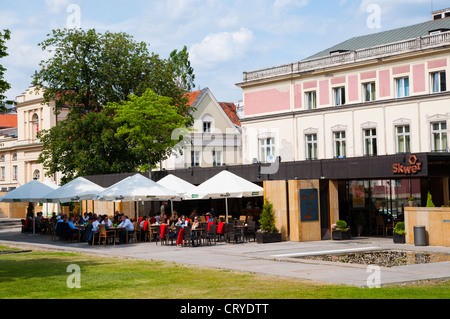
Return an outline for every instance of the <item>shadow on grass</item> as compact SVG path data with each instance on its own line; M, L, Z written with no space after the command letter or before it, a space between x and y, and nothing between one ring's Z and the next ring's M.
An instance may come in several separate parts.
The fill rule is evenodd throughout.
M72 264L78 265L82 270L91 267L106 265L108 263L72 253L32 253L12 254L0 255L0 283L5 283L11 281L23 280L32 281L38 278L40 279L58 276L67 276L70 274L67 270L68 266Z

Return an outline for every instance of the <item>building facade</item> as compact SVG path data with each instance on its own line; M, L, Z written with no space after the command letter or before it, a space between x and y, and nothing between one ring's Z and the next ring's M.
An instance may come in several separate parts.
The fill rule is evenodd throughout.
M242 149L240 120L237 114L235 103L218 102L208 88L188 93L190 105L195 108L193 115L194 123L189 132L185 137L185 143L183 149L175 149L172 155L166 160L161 163L160 168L165 170L182 169L200 167L211 167L229 165L238 165L242 163Z
M42 144L37 137L37 133L41 130L47 130L56 125L57 122L65 119L67 110L63 110L59 115L54 115L54 104L49 105L43 104L44 100L42 91L36 92L34 87L30 87L27 91L17 98L16 115L17 127L7 128L0 129L0 186L2 192L9 191L35 179L43 182L47 180L59 185L60 177L56 174L52 177L46 177L44 168L42 164L38 164L37 160L42 150ZM10 115L0 115L0 116L12 116Z
M411 26L350 39L299 62L244 73L242 82L237 84L243 91L245 115L241 120L243 133L243 160L244 164L286 162L300 168L283 175L283 181L276 180L280 172L268 178L265 188L276 199L280 215L280 226L295 225L295 231L286 230L284 236L306 241L311 231L298 231L307 226L315 229L315 239L327 238L332 223L342 218L355 227L360 214L365 221L365 234L386 233L393 220L401 220L408 197L415 197L414 205L423 205L429 190L437 205L449 205L449 159L450 91L448 85L450 64L450 18L442 18ZM310 224L300 220L301 210L299 200L301 188L316 189L320 198L320 214ZM275 195L295 192L295 198ZM381 222L377 216L384 217Z

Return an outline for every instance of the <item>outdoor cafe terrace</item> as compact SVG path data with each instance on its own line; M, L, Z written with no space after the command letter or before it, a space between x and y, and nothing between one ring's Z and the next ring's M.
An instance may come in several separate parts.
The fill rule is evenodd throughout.
M84 242L88 245L114 245L136 243L153 243L163 245L173 245L185 247L196 247L210 245L236 243L244 243L250 241L256 241L256 234L258 230L257 223L252 220L252 216L243 216L238 220L230 220L227 224L224 220L225 216L221 216L213 221L206 222L205 216L197 216L192 219L186 217L184 226L178 225L184 222L183 216L177 219L169 218L159 223L154 216L149 220L145 217L141 217L137 220L132 221L133 230L129 230L119 224L120 215L116 215L108 227L108 216L94 216L85 222L80 216L80 221L70 225L71 221L64 215L56 217L40 219L34 226L34 232L42 236L48 236L50 241L77 242ZM22 219L22 233L33 233L32 219ZM100 224L95 226L95 220ZM119 243L122 235L123 242Z
M255 241L258 225L251 215L240 216L238 220L230 220L228 212L228 198L259 197L263 195L263 188L227 171L222 171L197 187L174 176L168 175L157 183L139 174L127 177L105 189L81 176L60 187L50 185L34 180L0 197L1 202L28 202L30 208L26 219L22 219L22 233L50 235L52 242L56 240L85 242L91 245L99 244L106 245L126 244L132 242L150 242L186 246L199 246L216 244L217 242L234 243L241 243L252 238ZM51 218L35 217L33 202L56 203L81 202L82 200L113 201L124 201L132 203L138 201L171 202L171 209L161 216L151 217L135 215L134 221L130 221L126 215L115 213L113 224L106 215L81 216L81 210L77 221L61 212ZM192 214L188 218L176 215L173 209L173 201L203 200L204 199L219 199L225 202L225 215L218 217L214 211L203 216Z

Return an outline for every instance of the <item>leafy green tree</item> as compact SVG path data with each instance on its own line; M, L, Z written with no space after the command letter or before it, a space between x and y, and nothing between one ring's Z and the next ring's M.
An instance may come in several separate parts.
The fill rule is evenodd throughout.
M49 38L39 44L43 50L53 53L52 57L40 63L41 70L35 74L33 83L37 88L44 87L44 97L47 102L55 101L57 110L64 106L71 106L70 117L74 113L85 114L92 111L101 111L108 102L118 102L126 100L130 94L142 95L148 87L160 95L171 97L178 106L186 111L187 109L184 89L180 87L174 77L183 71L174 64L187 63L179 54L174 54L174 61L161 59L157 54L150 53L145 42L136 42L131 36L124 33L115 33L107 32L103 34L97 32L93 29L88 30L78 29L59 29L53 31Z
M125 134L116 135L119 124L114 119L114 110L105 111L105 106L109 103L123 104L132 96L141 96L150 88L156 95L170 97L170 105L176 107L177 113L185 119L187 127L193 124L192 111L187 99L185 88L190 86L189 81L193 80L193 71L189 64L187 51L175 52L167 59L162 59L156 54L150 53L146 43L135 41L131 36L124 33L99 33L94 30L70 29L59 29L48 35L48 39L39 44L43 49L52 53L52 57L40 63L41 69L35 75L33 80L36 90L43 89L46 104L55 101L55 113L60 112L63 107L70 107L67 119L49 130L41 132L40 138L44 145L38 161L44 164L50 175L58 171L64 173L66 182L81 175L133 172L148 163L147 158L148 153L130 143L131 139ZM185 85L180 85L178 77L187 81ZM184 71L191 73L184 77Z
M14 102L12 101L7 101L6 98L7 98L4 94L5 92L11 88L11 86L8 82L4 80L4 73L6 70L1 64L0 66L0 112L4 112L8 109L5 106L6 102L8 104L14 104ZM7 48L5 44L7 40L10 40L10 36L11 32L7 29L4 29L3 32L4 33L0 32L0 58L3 58L9 55L7 52Z
M128 101L121 103L111 103L106 106L115 113L114 120L119 126L117 130L116 137L124 137L137 152L144 152L147 156L147 161L149 176L150 179L152 166L165 159L170 155L173 147L180 141L182 137L173 138L173 132L177 129L186 127L186 124L190 121L190 117L179 113L178 107L174 105L171 98L158 95L149 88L142 96L131 95Z
M112 119L111 111L106 109L100 112L92 112L82 115L73 115L71 120L61 121L49 131L39 131L38 136L43 144L43 150L39 156L38 162L43 163L49 176L57 172L63 173L62 182L64 184L79 176L128 172L133 172L145 159L145 154L131 148L124 136L116 136L117 124Z
M195 86L194 82L195 78L194 71L190 64L189 58L189 54L185 45L184 48L179 52L176 50L172 51L169 57L169 61L172 65L174 70L174 76L177 86L187 91L191 91Z

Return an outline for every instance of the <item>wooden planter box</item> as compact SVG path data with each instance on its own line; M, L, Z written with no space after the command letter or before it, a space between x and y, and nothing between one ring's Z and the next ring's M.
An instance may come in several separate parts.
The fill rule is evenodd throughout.
M266 243L281 242L281 233L256 233L256 242L259 244Z
M345 232L341 231L333 231L332 234L332 239L335 240L347 240L351 238L351 236L350 231Z
M394 233L393 240L394 243L399 244L405 244L406 240L405 239L405 235L401 235L397 234Z

